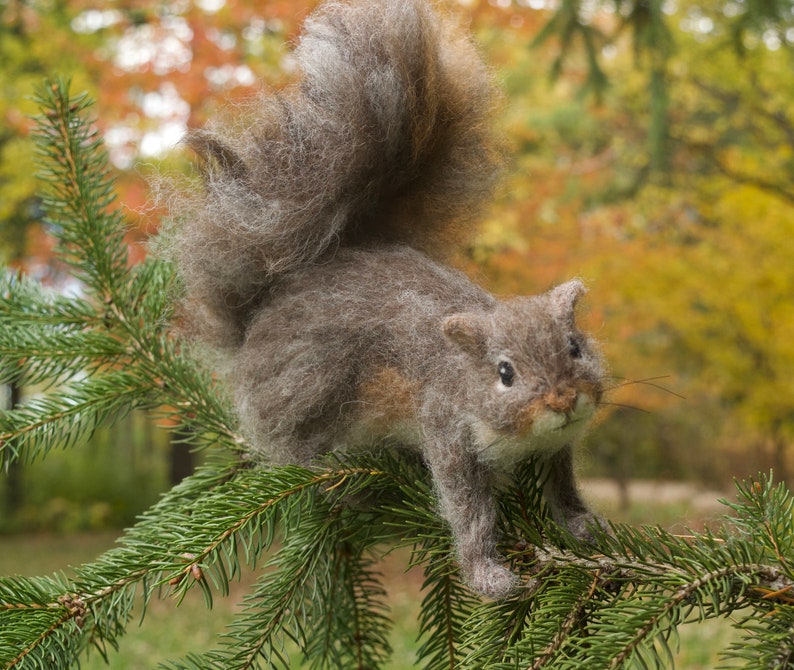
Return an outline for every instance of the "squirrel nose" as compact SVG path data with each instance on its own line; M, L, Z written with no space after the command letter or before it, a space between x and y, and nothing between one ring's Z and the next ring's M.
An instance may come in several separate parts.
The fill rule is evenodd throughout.
M571 387L554 388L544 396L544 401L548 408L555 412L562 413L566 413L572 411L575 407L578 395L577 391Z

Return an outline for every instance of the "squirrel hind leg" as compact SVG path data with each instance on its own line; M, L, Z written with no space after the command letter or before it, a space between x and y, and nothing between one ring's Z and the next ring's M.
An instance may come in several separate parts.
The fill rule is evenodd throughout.
M265 466L277 466L296 465L304 467L308 467L315 463L318 457L329 451L326 440L323 435L313 434L300 435L304 426L294 426L289 430L270 427L246 425L251 423L250 418L243 417L243 427L253 455L256 461Z

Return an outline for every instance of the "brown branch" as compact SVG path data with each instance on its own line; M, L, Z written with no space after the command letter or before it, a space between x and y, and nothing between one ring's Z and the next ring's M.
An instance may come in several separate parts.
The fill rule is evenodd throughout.
M749 109L756 115L772 122L785 136L789 144L794 148L794 120L790 119L783 111L771 111L757 104L752 104ZM692 80L696 87L719 102L725 105L736 105L743 102L744 98L740 92L727 90L707 82L697 77ZM771 94L760 84L757 77L753 76L748 79L758 95L763 99L767 100L771 99Z
M700 588L712 580L728 576L734 573L733 566L726 566L725 568L708 573L679 588L666 602L663 608L653 616L649 618L645 625L638 629L633 639L623 649L620 653L614 656L610 664L610 668L620 668L630 655L647 636L651 634L657 624L680 605L689 599Z
M758 175L753 175L731 168L719 157L718 152L712 144L706 142L692 141L682 136L678 136L674 138L677 142L691 150L701 153L718 172L736 183L754 187L783 199L790 203L794 204L794 191L788 189L784 183L771 180Z
M265 501L240 518L199 553L190 557L190 561L178 574L162 580L163 582L177 580L181 582L181 578L194 571L194 566L202 564L204 560L237 532L254 518L280 502L309 488L339 479L339 481L330 485L326 490L332 490L338 486L351 475L359 474L376 476L386 473L368 468L345 468L321 473L310 479L300 484L281 492Z
M13 668L67 622L73 620L82 629L90 604L100 601L153 573L163 576L164 570L160 567L138 570L94 592L62 594L53 602L45 604L0 602L0 611L17 610L63 610L62 614L47 630L43 631L22 650L19 655L4 665L4 670ZM200 563L216 550L236 532L253 518L279 502L308 488L330 482L329 489L336 486L352 474L362 474L379 475L385 473L367 468L345 468L321 473L301 484L281 492L258 505L222 533L197 555L181 556L188 559L187 565L175 575L167 574L155 582L155 586L165 583L175 586L182 582L187 575L192 574L196 581L201 578Z
M4 666L4 670L7 670L14 667L21 662L37 647L64 624L71 619L74 615L67 607L63 605L58 606L64 610L62 614L48 629L44 631L34 640L29 643L16 657L11 660Z
M610 576L610 579L638 583L642 582L641 575L648 574L659 576L675 574L683 576L692 575L673 563L656 562L650 563L630 560L618 561L601 555L590 557L583 557L547 544L543 548L531 547L526 551L533 552L536 559L533 572L540 570L576 567L588 572ZM786 604L794 604L794 581L776 566L758 563L728 565L717 571L710 572L699 579L713 578L717 576L745 575L755 577L755 582L747 585L747 593L758 600L771 600ZM718 542L720 538L712 538ZM680 536L685 539L690 536Z
M711 152L708 157L719 172L730 179L740 184L756 187L758 189L777 196L793 204L794 204L794 192L786 188L783 184L772 181L759 176L744 173L729 167L719 159L715 153Z
M647 620L621 652L612 659L610 668L619 668L643 640L652 633L659 622L711 581L738 575L751 576L753 583L746 585L745 595L759 601L772 601L787 605L794 605L794 581L776 567L763 564L732 564L706 573L698 577L671 563L660 562L620 561L603 556L583 557L552 546L546 546L539 548L528 548L526 552L536 558L531 570L534 575L574 567L593 574L593 580L587 593L582 596L566 618L557 634L531 666L531 670L537 670L545 666L560 648L571 631L582 618L587 604L591 601L599 587L611 581L619 581L642 585L644 575L661 577L666 575L686 577L686 583L674 590L661 609ZM528 589L536 588L538 577L532 577L526 585Z
M552 660L555 654L562 646L572 630L586 619L586 605L591 601L599 587L604 581L600 570L596 570L594 576L587 594L578 600L575 606L571 610L562 625L553 639L541 653L532 666L531 670L539 670Z

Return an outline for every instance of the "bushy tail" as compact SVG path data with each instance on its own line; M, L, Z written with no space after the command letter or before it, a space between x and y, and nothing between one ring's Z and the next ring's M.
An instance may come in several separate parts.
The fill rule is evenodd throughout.
M303 75L299 82L277 94L260 97L233 126L193 132L186 141L202 158L205 187L201 194L176 199L174 255L186 285L191 309L200 309L210 332L225 334L227 345L239 340L264 291L284 273L331 253L336 247L398 240L436 255L464 230L491 188L498 157L489 134L495 97L488 73L467 38L434 13L425 0L361 0L348 3L328 2L307 20L295 56Z

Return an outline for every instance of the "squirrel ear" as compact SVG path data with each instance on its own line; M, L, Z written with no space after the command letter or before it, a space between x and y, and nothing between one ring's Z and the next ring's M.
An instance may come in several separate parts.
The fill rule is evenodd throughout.
M487 339L484 325L478 315L470 313L457 313L446 318L442 324L442 329L445 335L469 354L478 357L484 356L487 348Z
M247 175L247 169L243 161L233 149L221 141L214 133L204 130L193 130L186 136L185 141L190 148L197 153L203 164L203 170L206 177L216 166L223 175L236 179L244 179Z
M578 299L588 291L581 281L577 279L573 279L552 289L546 294L552 307L552 311L557 317L566 318L573 318L573 311Z

